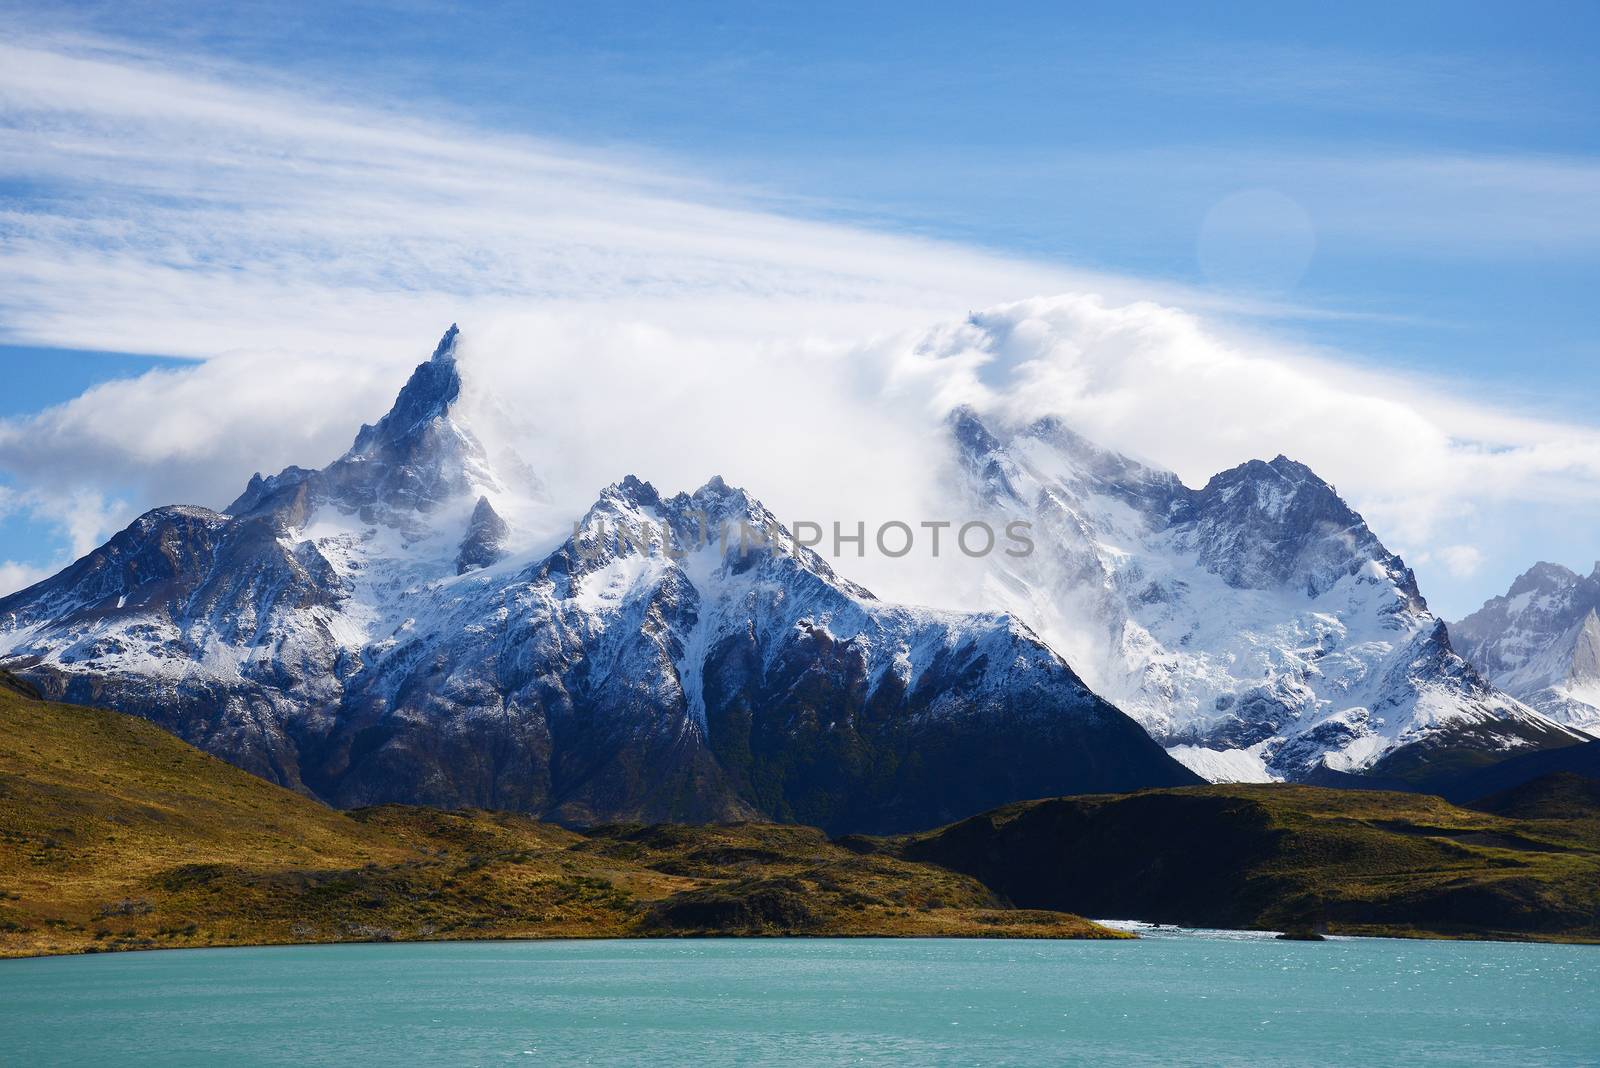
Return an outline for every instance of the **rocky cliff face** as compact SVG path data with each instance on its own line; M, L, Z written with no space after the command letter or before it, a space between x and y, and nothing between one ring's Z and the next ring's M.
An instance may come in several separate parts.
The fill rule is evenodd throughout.
M1212 780L1300 779L1321 772L1414 771L1431 760L1483 759L1522 747L1571 744L1578 737L1495 689L1453 651L1446 628L1428 609L1412 574L1326 482L1293 460L1251 461L1191 490L1174 475L1101 448L1052 418L999 435L970 410L961 410L950 419L952 445L967 498L1000 520L1032 521L1037 551L1023 559L994 555L989 600L1026 620L1069 659L1095 690L1124 709L1185 764Z
M0 601L0 661L56 697L137 713L248 770L340 805L402 802L511 808L576 822L762 817L801 820L836 830L896 830L936 824L1018 798L1195 782L1125 715L1089 691L1063 660L1012 615L929 612L881 603L799 544L755 498L718 480L672 498L631 477L605 489L568 539L552 551L517 556L499 509L508 481L460 415L454 327L377 424L362 428L349 452L325 468L256 476L225 513L181 506L154 510L61 574Z
M1561 722L1600 735L1600 563L1588 577L1557 564L1539 563L1517 579L1505 595L1491 599L1481 609L1449 628L1462 653L1499 686Z
M512 531L495 510L486 496L480 496L471 516L456 558L457 575L471 570L491 566L506 555L506 541Z

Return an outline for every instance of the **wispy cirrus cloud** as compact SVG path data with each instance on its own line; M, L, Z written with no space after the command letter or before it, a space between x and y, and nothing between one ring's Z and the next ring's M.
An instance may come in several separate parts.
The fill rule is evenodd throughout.
M338 104L258 71L205 66L103 41L45 38L0 44L0 174L16 191L0 214L0 320L11 340L203 356L238 347L396 341L470 308L601 299L656 301L708 296L834 306L841 329L881 326L890 307L904 312L899 324L1037 292L1093 290L1120 299L1154 298L1196 309L1276 319L1350 314L1331 309L1249 299L786 215L773 209L792 202L708 181L654 160L462 127L401 110ZM1048 161L1064 175L1089 174L1107 188L1138 189L1147 175L1204 166L1191 157L1097 155ZM1248 169L1263 181L1328 168L1328 160L1262 161ZM1409 217L1438 191L1421 179L1394 207ZM1465 161L1410 161L1403 166L1420 175L1429 168L1466 167ZM1330 172L1329 188L1360 177L1347 167ZM1580 191L1582 174L1544 176ZM1517 190L1502 164L1495 181Z
M28 514L63 530L63 552L79 551L142 507L175 501L223 505L254 469L326 462L346 446L354 426L381 413L406 372L450 320L468 326L464 348L529 423L535 467L563 467L574 498L632 470L676 489L718 472L745 483L789 514L929 506L930 443L942 405L969 398L1004 413L1058 410L1104 441L1171 466L1192 481L1252 456L1286 452L1312 463L1445 582L1467 571L1532 505L1589 523L1600 488L1595 431L1459 400L1433 382L1370 371L1234 332L1228 324L1329 312L1256 302L780 213L769 199L637 159L443 123L404 111L342 105L247 71L206 69L96 41L0 43L0 177L11 192L0 218L0 321L11 341L192 356L199 362L108 384L30 418L0 422L0 460ZM1453 181L1503 197L1542 187L1553 241L1562 215L1588 204L1585 163L1555 163L1553 171L1479 160L1389 160L1381 181L1405 170L1417 191ZM1097 293L988 312L992 337L927 325L1026 296ZM1079 163L1135 178L1160 157L1101 157ZM21 583L44 564L36 560L0 571L0 582ZM874 578L886 593L919 596L887 572Z
M755 198L642 163L424 121L402 113L340 107L272 85L242 84L180 73L162 62L101 47L55 48L0 44L0 174L26 193L0 216L0 308L13 339L202 356L238 347L395 339L458 314L499 303L624 298L648 301L694 295L903 309L956 308L1020 290L1128 283L925 242L787 218L762 209Z

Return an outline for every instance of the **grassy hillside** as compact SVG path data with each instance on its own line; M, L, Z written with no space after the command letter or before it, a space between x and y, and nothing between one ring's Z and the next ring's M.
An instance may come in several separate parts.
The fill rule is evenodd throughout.
M1471 802L1468 807L1501 816L1520 819L1600 821L1600 779L1567 772L1554 772ZM1600 837L1600 826L1593 832Z
M1460 804L1470 804L1478 798L1504 791L1551 774L1566 773L1591 778L1600 778L1600 741L1523 753L1465 773L1428 784L1428 791Z
M513 815L390 807L341 814L256 778L198 751L139 718L33 700L22 688L0 678L0 956L157 947L348 940L718 934L1026 935L1032 937L1114 937L1074 915L1013 910L971 877L885 855L861 856L806 828L747 825L703 827L610 827L581 835Z
M1583 807L1586 790L1560 781L1524 797L1498 799L1506 811L1561 818L1521 818L1460 808L1432 796L1291 786L1217 786L1015 804L927 834L882 841L875 847L903 858L931 862L972 875L1020 905L1189 925L1281 929L1323 924L1335 932L1600 940L1600 820Z
M1600 940L1600 801L1594 780L1568 775L1540 779L1463 809L1424 795L1282 786L1218 786L1018 803L924 835L831 840L814 828L775 825L611 826L578 833L511 814L392 806L341 813L267 783L200 752L140 719L39 701L0 674L0 955L253 943L434 938L566 937L713 934L1112 936L1074 913L1207 926L1293 928L1324 923L1334 932Z

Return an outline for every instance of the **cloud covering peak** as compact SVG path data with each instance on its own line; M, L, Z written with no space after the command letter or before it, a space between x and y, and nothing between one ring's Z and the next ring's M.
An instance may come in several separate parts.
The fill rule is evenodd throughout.
M253 471L325 464L345 449L355 428L380 416L442 325L459 320L464 399L504 408L495 424L546 481L556 502L580 508L599 487L634 472L673 492L720 472L765 499L786 520L940 519L941 418L959 403L1011 422L1057 414L1090 438L1173 469L1192 483L1248 458L1287 454L1327 476L1422 573L1429 592L1539 538L1546 522L1593 530L1600 480L1600 437L1592 430L1459 401L1436 383L1366 370L1238 331L1239 317L1270 310L1181 289L792 215L787 203L631 158L325 100L238 70L201 71L98 41L33 40L0 43L0 168L52 194L0 217L0 317L8 341L195 357L0 425L0 468L12 482L0 508L60 527L63 554L82 550L143 507L175 502L222 505ZM947 586L907 563L850 560L842 568L886 595L936 601ZM0 582L17 584L58 560L4 565Z

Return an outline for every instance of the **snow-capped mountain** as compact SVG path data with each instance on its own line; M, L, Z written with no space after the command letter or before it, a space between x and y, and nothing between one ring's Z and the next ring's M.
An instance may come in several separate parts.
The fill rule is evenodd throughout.
M1474 750L1480 757L1522 747L1571 744L1581 738L1495 689L1452 650L1446 628L1428 609L1412 574L1330 487L1306 467L1282 456L1220 473L1196 491L1176 476L1095 445L1053 418L999 436L971 410L960 409L949 420L961 478L970 501L996 523L1029 520L1036 551L1021 557L993 554L987 600L1027 621L1074 665L1091 687L1137 720L1178 759L1210 780L1304 779L1324 772L1400 774Z
M665 498L632 476L609 487L554 552L521 552L504 504L520 460L493 456L462 418L453 326L430 360L417 368L390 411L327 468L255 477L225 513L183 506L156 509L56 576L0 601L0 662L59 698L134 712L253 772L341 805L400 802L512 808L574 821L762 816L806 821L837 830L891 830L933 825L1017 798L1195 782L1130 719L1088 690L1062 659L1012 615L925 611L881 603L805 548L753 497L714 478L694 493Z
M1600 733L1600 564L1586 577L1558 564L1539 563L1515 580L1507 594L1490 599L1482 608L1450 627L1451 635L1464 656L1501 688L1557 720L1593 733Z

